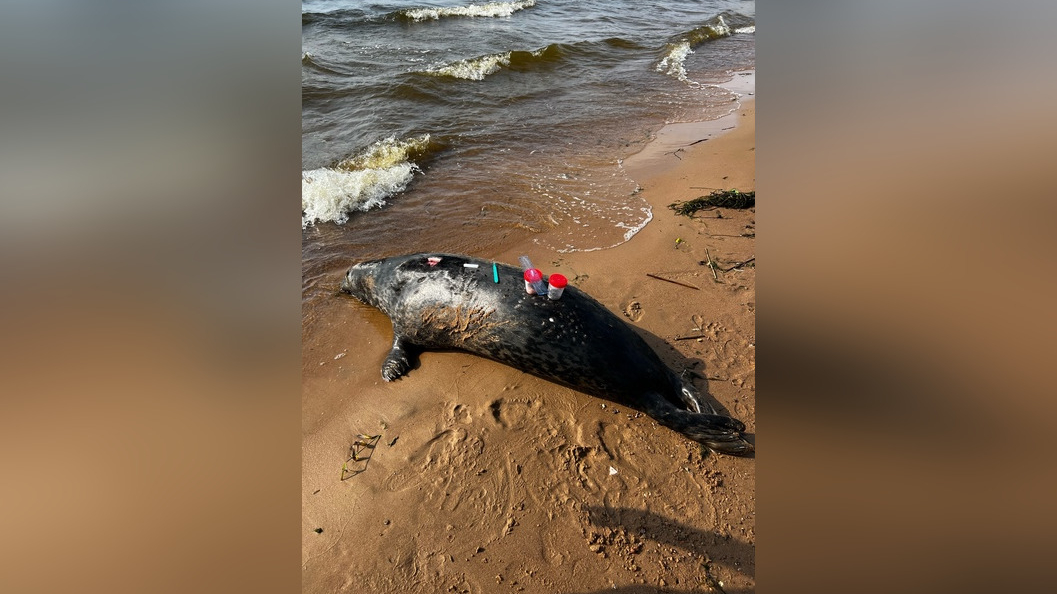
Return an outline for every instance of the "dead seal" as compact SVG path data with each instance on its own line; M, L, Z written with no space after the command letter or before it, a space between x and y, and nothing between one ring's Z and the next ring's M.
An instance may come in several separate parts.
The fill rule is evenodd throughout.
M382 377L389 382L408 372L413 354L424 349L462 349L540 377L597 396L637 408L665 426L720 453L743 455L753 451L753 446L744 439L744 423L718 413L698 396L695 389L672 372L637 333L593 298L574 287L567 287L560 301L526 293L521 269L502 264L497 265L500 283L493 282L492 262L458 255L421 253L359 263L351 267L341 283L341 291L383 311L393 323L394 343L382 366Z

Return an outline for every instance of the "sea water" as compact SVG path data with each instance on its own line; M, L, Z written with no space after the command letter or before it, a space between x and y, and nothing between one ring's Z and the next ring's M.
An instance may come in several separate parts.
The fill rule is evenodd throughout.
M669 2L646 0L518 0L509 2L305 0L302 5L302 165L303 293L306 304L331 292L327 280L358 259L418 251L449 251L483 254L529 240L545 253L601 249L627 241L654 216L620 163L637 150L665 123L719 118L737 107L738 94L720 86L740 70L755 66L755 2L736 0Z

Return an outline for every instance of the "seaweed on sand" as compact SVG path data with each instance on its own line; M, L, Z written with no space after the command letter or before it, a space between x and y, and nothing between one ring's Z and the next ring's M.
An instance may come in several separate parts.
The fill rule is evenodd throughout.
M696 212L700 210L719 207L737 209L751 208L755 206L755 191L743 192L734 189L729 190L715 190L708 195L687 201L670 204L669 207L678 214L690 217Z

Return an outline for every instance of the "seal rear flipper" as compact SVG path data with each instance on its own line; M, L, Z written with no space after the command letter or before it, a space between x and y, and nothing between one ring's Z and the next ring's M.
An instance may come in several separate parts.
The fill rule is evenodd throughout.
M381 371L383 379L388 382L396 379L406 374L411 368L412 348L411 344L398 334L394 336L393 346L383 363Z
M677 386L679 387L678 394L682 402L689 411L698 413L717 414L717 411L705 399L701 398L699 394L692 384L686 378L686 372L678 378Z
M723 415L698 413L677 409L658 394L650 394L643 398L646 412L660 424L704 445L715 452L733 455L746 455L754 452L754 447L744 437L745 425L740 421Z

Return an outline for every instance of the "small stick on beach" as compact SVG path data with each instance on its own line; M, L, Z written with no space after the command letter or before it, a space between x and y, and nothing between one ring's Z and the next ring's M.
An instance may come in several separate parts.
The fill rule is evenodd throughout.
M681 282L661 277L650 273L646 273L647 276L656 279L668 282L696 290L700 290L700 288L696 286Z
M678 341L694 339L703 338L707 338L707 336L703 334L696 334L698 335L693 335L680 337L676 337L675 340Z
M706 251L707 265L711 270L713 275L716 282L718 282L718 277L716 271L716 267L714 263L711 259L709 252L706 247Z
M749 263L753 263L756 257L752 257L747 260L736 264L726 269L720 268L720 270L726 273L731 271L742 267Z

